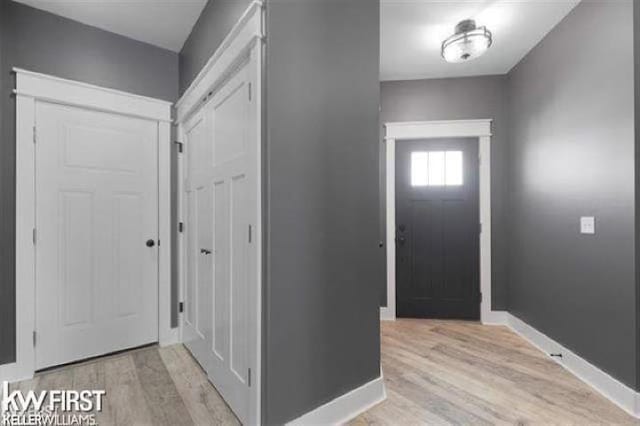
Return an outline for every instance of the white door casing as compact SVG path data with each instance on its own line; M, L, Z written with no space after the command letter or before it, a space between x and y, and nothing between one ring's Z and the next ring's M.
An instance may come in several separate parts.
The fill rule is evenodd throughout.
M15 381L32 378L36 368L36 353L33 334L37 332L36 311L36 255L37 243L44 243L43 235L36 232L38 215L36 202L37 150L36 105L55 104L59 109L65 107L117 116L125 119L153 122L156 147L155 161L156 185L156 218L155 240L165 242L160 246L154 247L157 267L156 292L150 298L158 298L155 313L147 317L155 316L156 330L154 334L162 346L178 342L180 329L171 328L171 299L170 278L171 274L170 213L170 143L171 103L87 84L14 68L16 79L16 186L16 363L0 366L0 380ZM71 209L78 215L86 205L86 197L81 194L71 194L65 201L81 209ZM73 229L69 237L81 244L82 238ZM74 151L76 161L90 153L78 154L82 149ZM122 202L120 207L125 211L132 205ZM76 311L73 315L86 315L86 311ZM41 331L36 342L41 342L44 337ZM99 165L93 157L94 163L90 168ZM36 242L34 236L39 236Z
M395 242L396 228L395 203L395 151L396 143L409 140L437 138L477 137L479 145L480 164L479 168L480 178L479 182L480 188L480 220L481 224L480 243L480 286L482 295L481 308L481 322L485 324L495 324L504 322L504 312L492 310L491 303L491 138L491 119L481 119L477 120L464 120L412 122L397 122L385 124L386 164L386 225L387 293L387 307L381 307L380 315L382 320L396 320L396 246Z
M184 145L184 155L180 157L179 166L184 184L180 186L179 211L186 230L180 236L182 293L185 310L182 315L182 337L185 344L207 372L210 380L244 424L259 424L261 420L260 404L261 382L261 316L262 309L261 266L262 233L261 192L262 88L262 3L254 0L177 104L178 134Z
M158 122L75 107L36 101L36 129L38 137L36 145L36 327L39 337L36 349L36 370L158 341L158 163L157 158ZM147 239L154 242L153 248L146 245Z

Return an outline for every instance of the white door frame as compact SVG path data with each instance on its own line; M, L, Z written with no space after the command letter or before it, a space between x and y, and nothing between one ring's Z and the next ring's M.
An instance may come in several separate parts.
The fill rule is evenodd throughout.
M87 84L59 78L15 68L16 80L16 171L16 362L0 366L0 380L16 381L32 378L35 371L35 353L33 339L35 328L35 240L37 235L34 231L36 214L35 149L35 110L36 102L47 102L145 119L158 122L158 128L159 242L159 308L158 312L159 342L163 346L178 342L178 329L171 329L171 258L170 209L171 203L170 180L170 159L171 103Z
M492 311L491 306L491 161L490 148L492 119L474 120L429 121L419 122L394 122L385 124L386 134L385 138L386 148L386 202L387 306L381 308L381 320L396 320L396 246L395 242L396 230L396 205L395 184L396 178L395 165L396 143L409 140L440 138L469 137L478 138L480 162L479 170L480 220L481 224L480 243L480 287L482 295L481 308L481 322L486 323L494 323L499 322L499 316L504 313Z
M257 150L256 162L258 191L262 192L262 108L263 104L262 87L263 40L265 39L264 26L264 6L262 1L254 0L249 6L176 104L176 121L179 141L185 143L185 124L209 100L234 72L240 66L248 66L250 75L250 91L252 98L251 130L255 137L250 143L254 143ZM256 338L253 343L256 349L255 357L251 363L252 376L249 424L261 424L262 350L262 212L261 193L257 200L257 209L252 215L252 221L255 225L255 245L257 249L257 274L252 280L257 293L255 306L257 322L256 326ZM178 210L181 222L185 222L185 194L186 162L184 156L180 156L178 164L179 183ZM184 287L186 283L186 235L181 233L178 240L179 254L180 299L183 303ZM184 316L180 316L180 340L184 324ZM189 149L188 145L184 145L185 150Z

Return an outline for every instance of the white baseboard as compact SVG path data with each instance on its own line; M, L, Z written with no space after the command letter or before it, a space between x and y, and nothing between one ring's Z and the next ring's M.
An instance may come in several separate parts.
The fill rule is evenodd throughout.
M487 313L481 315L481 320L482 324L487 325L507 325L507 318L508 312L504 311L490 311Z
M176 327L177 328L171 328L167 329L160 333L159 340L159 346L164 347L170 346L181 343L180 328Z
M369 382L319 407L288 423L288 425L336 425L343 424L359 415L370 408L386 399L386 392L382 372L380 377Z
M482 324L487 325L506 325L507 321L507 311L488 311L490 312L481 315L481 320ZM396 320L395 311L387 307L380 307L380 317L381 321L392 321Z
M395 314L395 310L392 309L388 307L380 307L380 319L384 321L394 321L396 318Z
M505 319L503 323L546 354L555 353L561 353L563 358L549 357L611 401L636 418L640 418L640 393L624 384L555 341L510 313L505 313Z
M0 365L0 384L5 381L12 383L15 382L26 380L33 378L33 371L30 372L24 369L24 367L19 366L17 362L9 364Z

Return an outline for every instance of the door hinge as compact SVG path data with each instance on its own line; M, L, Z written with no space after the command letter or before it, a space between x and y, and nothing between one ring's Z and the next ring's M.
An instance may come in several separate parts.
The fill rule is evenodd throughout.
M248 381L248 386L251 387L252 383L252 371L250 367L248 370L248 376L247 383Z
M34 144L37 143L37 127L35 126L33 126L33 142Z
M184 311L184 302L180 302L179 305L179 313L183 313Z
M248 86L248 98L250 102L252 99L252 83L249 83Z
M35 348L37 341L37 332L35 331L33 331L33 345Z
M483 233L482 232L482 223L479 223L479 234Z
M179 233L183 233L184 231L184 224L183 222L179 222L178 227L178 229Z
M32 240L34 245L36 245L37 241L37 232L36 228L33 228L32 233Z
M178 153L183 153L184 146L182 142L176 141L174 141L174 144L176 144L178 148Z
M249 225L248 230L248 239L249 243L252 243L252 227L253 226Z
M483 300L483 295L481 291L479 294L479 300L481 304Z

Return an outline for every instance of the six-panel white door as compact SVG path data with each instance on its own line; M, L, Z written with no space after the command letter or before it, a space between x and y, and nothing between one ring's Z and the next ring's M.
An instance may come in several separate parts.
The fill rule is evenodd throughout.
M258 349L255 344L257 317L257 290L250 280L257 275L257 249L253 235L252 212L257 212L257 149L249 143L252 119L250 105L249 67L245 64L212 97L204 107L185 126L188 166L186 189L188 214L187 229L187 279L185 289L186 308L183 340L208 374L211 381L243 423L248 422L250 411L251 366Z
M40 369L158 341L158 122L37 101L36 106L37 143L36 148L36 323L37 329L36 368Z

